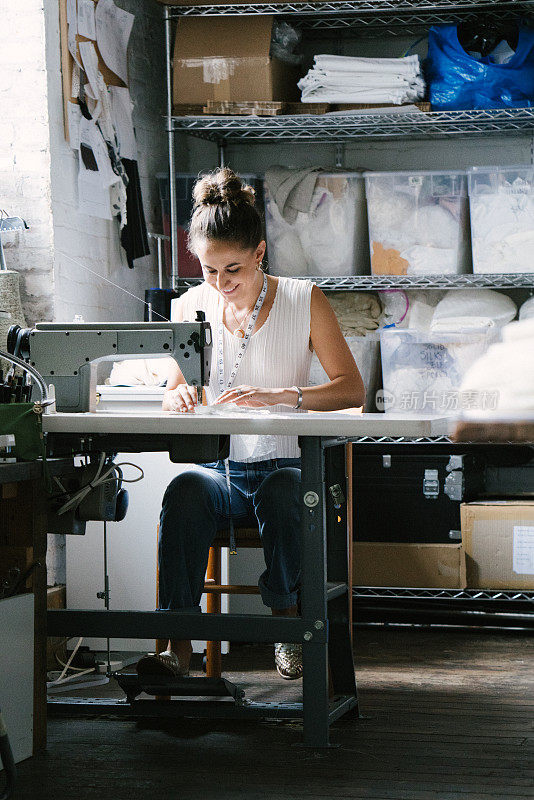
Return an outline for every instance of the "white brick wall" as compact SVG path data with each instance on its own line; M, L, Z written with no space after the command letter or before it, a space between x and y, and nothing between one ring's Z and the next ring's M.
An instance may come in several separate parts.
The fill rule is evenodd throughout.
M0 206L11 215L22 216L30 227L29 231L11 236L5 243L7 268L21 272L21 296L28 321L33 322L37 317L50 318L53 313L53 240L50 180L50 158L43 0L26 0L22 5L8 0L0 0L0 106L1 112L0 135Z
M119 243L117 221L105 222L79 213L77 209L77 156L64 141L58 0L26 0L22 3L0 0L0 207L26 220L31 230L10 236L5 245L7 266L20 272L23 307L29 324L39 320L70 321L77 312L88 321L142 319L143 305L120 288L143 299L145 288L155 285L155 258L149 257L139 260L133 270L129 269ZM164 131L165 89L164 28L162 6L148 0L117 0L117 5L136 15L129 52L130 92L135 105L133 115L139 141L139 167L148 230L162 230L155 173L165 169L167 164L166 135ZM49 583L65 582L64 537L53 536L49 542Z
M144 289L154 285L156 271L154 257L137 260L134 270L128 268L124 252L120 246L117 222L101 220L79 213L77 207L77 153L71 150L64 138L59 45L59 23L56 3L48 3L46 13L50 140L51 156L51 188L55 254L54 265L55 284L54 315L56 320L70 321L74 314L82 314L87 321L142 319L144 306L121 288L143 299ZM129 50L130 93L135 106L133 116L139 140L139 164L146 219L149 230L161 230L161 226L155 172L165 168L167 161L166 137L162 117L165 106L164 33L161 6L142 0L118 0L117 5L136 15ZM149 145L145 151L141 145L145 140Z
M112 282L143 299L145 287L154 286L156 273L154 257L139 260L134 270L129 269L118 241L118 224L81 215L77 209L77 157L64 140L58 0L26 0L23 4L0 0L0 109L0 207L26 220L31 230L11 237L5 243L7 266L21 273L21 295L28 324L41 319L70 320L75 313L82 313L87 320L140 319L143 313L142 304L106 281ZM118 0L117 4L136 15L131 40L129 60L130 90L135 105L134 119L139 141L139 163L145 211L149 230L162 230L155 173L167 168L166 138L162 116L165 108L164 28L161 6L144 0Z

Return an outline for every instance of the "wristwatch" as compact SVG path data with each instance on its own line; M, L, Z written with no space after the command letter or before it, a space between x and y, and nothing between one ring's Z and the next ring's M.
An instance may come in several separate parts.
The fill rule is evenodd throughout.
M297 393L297 402L295 406L294 407L295 410L300 408L302 404L303 400L302 390L298 387L293 385L292 389L294 389Z

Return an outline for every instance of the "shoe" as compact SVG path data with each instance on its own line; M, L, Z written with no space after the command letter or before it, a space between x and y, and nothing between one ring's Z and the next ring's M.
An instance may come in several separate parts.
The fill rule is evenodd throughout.
M276 668L280 676L287 680L295 680L301 678L303 674L302 655L302 645L291 643L275 643L275 662Z
M174 652L170 651L165 651L158 654L148 654L140 659L136 667L138 675L143 676L157 675L178 678L189 676L189 670L184 668L180 663L178 658Z

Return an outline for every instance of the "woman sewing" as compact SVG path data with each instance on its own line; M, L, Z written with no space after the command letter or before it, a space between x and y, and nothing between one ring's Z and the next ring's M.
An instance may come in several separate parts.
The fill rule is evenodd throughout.
M194 205L189 234L189 247L200 260L205 281L182 294L173 321L193 320L197 310L204 310L214 338L210 384L206 391L208 404L226 404L271 410L295 409L328 411L364 405L363 381L331 308L323 293L310 281L268 276L261 269L266 247L260 217L254 203L254 191L227 167L199 179L194 188ZM191 467L173 480L164 494L160 522L159 559L159 605L161 610L199 609L210 545L218 530L227 530L231 521L242 527L259 526L267 567L258 580L262 601L276 615L296 617L300 575L300 463L297 436L231 436L229 461ZM192 650L190 641L170 641L166 652L142 658L137 667L140 674L163 672L176 676L188 675ZM197 401L196 389L187 385L177 363L172 363L162 409L176 413L194 412ZM301 645L276 644L274 661L282 678L295 679L302 675ZM330 379L326 384L311 387L307 385L313 350Z

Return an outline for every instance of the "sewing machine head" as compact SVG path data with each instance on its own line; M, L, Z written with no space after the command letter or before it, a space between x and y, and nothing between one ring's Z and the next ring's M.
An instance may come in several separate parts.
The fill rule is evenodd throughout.
M185 322L53 323L37 323L34 329L23 329L15 325L9 331L8 348L11 353L25 359L41 374L47 384L55 384L56 410L68 412L96 411L97 364L102 361L163 357L171 357L176 360L188 384L196 387L200 398L203 386L209 384L212 344L211 329L202 312L197 312L197 321Z

